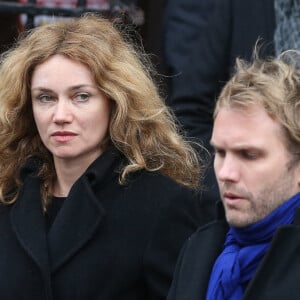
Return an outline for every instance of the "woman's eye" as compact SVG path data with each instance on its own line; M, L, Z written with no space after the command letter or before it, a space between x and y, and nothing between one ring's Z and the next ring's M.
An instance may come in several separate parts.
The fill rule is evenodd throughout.
M38 96L38 100L44 103L45 103L53 101L53 97L52 97L49 95L41 94L43 95L40 95Z
M88 100L90 96L88 93L80 93L76 95L75 98L76 100L80 102L84 102Z

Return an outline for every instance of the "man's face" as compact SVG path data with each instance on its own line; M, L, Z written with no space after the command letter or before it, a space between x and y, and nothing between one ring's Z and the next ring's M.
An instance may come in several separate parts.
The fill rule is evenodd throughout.
M228 223L235 227L244 227L255 223L264 218L284 202L299 191L300 176L299 163L291 164L292 156L287 149L284 140L281 126L278 122L270 117L261 106L256 107L242 108L221 108L215 119L211 142L215 150L214 167L219 187L225 210Z

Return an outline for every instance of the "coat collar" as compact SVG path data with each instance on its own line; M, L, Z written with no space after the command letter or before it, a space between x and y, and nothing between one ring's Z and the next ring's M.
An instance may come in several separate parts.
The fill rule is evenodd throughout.
M68 197L56 217L48 234L46 234L44 217L42 211L40 192L40 187L41 181L36 175L36 164L29 163L22 171L22 178L24 179L23 188L17 201L14 205L11 212L11 222L16 235L22 247L41 269L44 274L49 273L50 269L54 272L76 253L81 247L91 239L106 213L105 209L99 200L95 195L95 190L101 189L101 186L114 177L118 176L118 168L121 162L121 155L116 151L108 151L100 156L75 183L72 188Z
M87 179L84 175L76 183L73 187L69 195L55 219L48 234L48 244L51 268L53 272L62 265L67 260L75 254L94 234L106 212L101 204L94 194Z
M286 270L286 266L294 264L296 254L297 254L300 247L300 241L298 238L300 231L300 205L296 210L293 224L280 227L276 232L273 238L268 251L264 257L255 275L249 284L244 294L243 299L256 299L261 290L264 291L265 287L265 278L273 278L274 270L274 262L277 263L276 269L277 274L283 274ZM206 293L209 282L211 271L217 258L222 251L224 243L226 238L226 234L229 230L229 226L225 219L225 211L222 202L220 201L216 203L217 211L217 220L210 225L205 226L201 232L201 241L209 241L209 243L201 243L201 252L207 254L206 258L201 260L201 264L197 264L198 270L205 270L199 278L197 296L201 299L205 298ZM279 264L275 257L280 257ZM209 228L209 230L205 230L205 228Z
M286 266L294 264L295 256L298 252L300 245L300 241L298 238L300 231L300 207L296 208L294 223L290 225L283 226L276 231L269 249L255 275L251 281L245 292L243 299L256 299L255 294L259 293L257 289L264 290L265 286L265 277L273 278L274 268L274 261L277 263L276 257L280 257L280 263L278 263L276 269L280 269L280 271L276 270L277 274L282 274L286 271ZM197 269L202 271L201 276L198 277L197 289L190 289L192 295L188 295L186 298L193 299L197 297L200 299L205 299L206 292L210 277L211 271L217 258L222 251L225 240L229 227L225 219L224 208L220 200L217 204L217 220L212 223L205 226L198 232L201 236L199 247L201 250L202 256L197 265ZM204 241L208 241L205 243L201 243ZM203 260L203 252L205 258ZM285 255L281 256L283 252Z
M293 224L297 226L299 226L300 224L300 208L299 206L296 210Z

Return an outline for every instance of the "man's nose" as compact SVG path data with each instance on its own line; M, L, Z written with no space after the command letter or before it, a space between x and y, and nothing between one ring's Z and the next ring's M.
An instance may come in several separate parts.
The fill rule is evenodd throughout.
M215 162L215 169L216 175L219 181L225 182L228 181L232 182L236 182L239 180L240 176L240 166L237 158L236 158L232 155L226 155L221 161Z

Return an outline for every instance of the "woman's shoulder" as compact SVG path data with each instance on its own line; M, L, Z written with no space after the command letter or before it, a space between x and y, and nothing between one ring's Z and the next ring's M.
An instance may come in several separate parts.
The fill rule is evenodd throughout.
M201 209L201 204L198 193L179 184L172 179L158 172L151 172L141 171L131 177L128 184L125 188L126 198L134 202L137 201L144 209L155 212L164 216L180 216L185 213L189 215L191 212L199 217Z
M153 172L142 170L131 175L127 183L128 187L135 188L142 188L146 193L146 191L152 194L170 194L168 195L177 194L187 194L192 195L197 193L193 190L180 184L170 177L163 174L157 171Z

